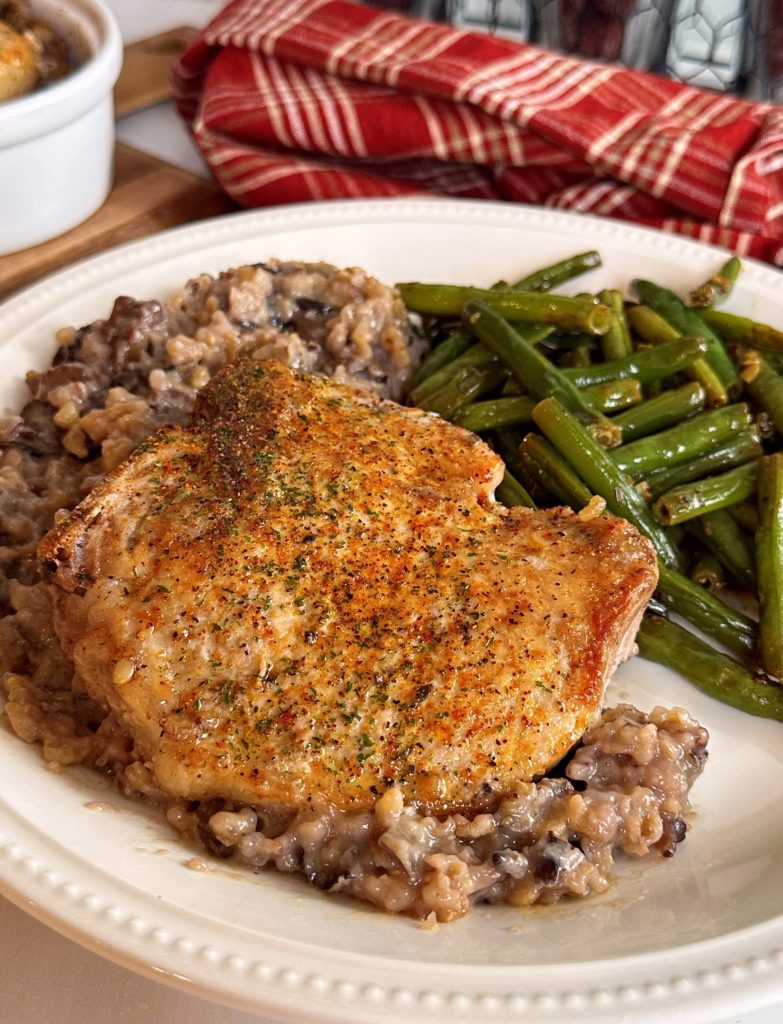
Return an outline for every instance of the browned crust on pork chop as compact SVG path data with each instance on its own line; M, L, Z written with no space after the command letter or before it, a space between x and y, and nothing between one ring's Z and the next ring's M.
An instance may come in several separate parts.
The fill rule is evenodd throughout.
M409 800L436 811L477 808L556 763L596 717L608 673L625 646L657 581L653 548L629 523L606 515L583 522L569 510L502 509L490 497L504 469L498 457L477 437L445 421L270 362L243 361L221 370L201 395L191 428L163 428L43 539L39 551L54 586L57 634L90 693L118 714L165 792L194 799L219 795L241 801L327 801L344 808L368 807L394 782Z

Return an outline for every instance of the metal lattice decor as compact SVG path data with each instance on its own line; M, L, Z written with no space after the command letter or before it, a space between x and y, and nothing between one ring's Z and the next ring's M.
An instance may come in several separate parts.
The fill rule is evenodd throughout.
M408 0L375 0L377 5L474 29L482 29L556 50L664 74L677 80L710 89L743 94L752 98L783 102L783 0Z

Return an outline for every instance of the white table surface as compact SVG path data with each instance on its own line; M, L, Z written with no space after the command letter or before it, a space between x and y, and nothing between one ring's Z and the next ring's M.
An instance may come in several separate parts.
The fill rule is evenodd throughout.
M274 1024L267 1019L227 1009L141 977L107 961L64 938L0 897L0 1024L212 1024ZM187 169L208 176L207 170L171 104L164 103L119 121L118 138ZM204 25L223 5L212 0L107 0L118 19L126 43L180 25ZM782 1024L783 1004L763 1010L715 1021L711 1024Z

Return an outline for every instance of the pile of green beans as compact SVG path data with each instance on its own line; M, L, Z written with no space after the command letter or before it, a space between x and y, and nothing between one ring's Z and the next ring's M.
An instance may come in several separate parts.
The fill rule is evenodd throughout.
M431 341L431 350L411 382L407 400L482 435L504 460L507 470L495 496L506 505L583 507L598 494L610 512L629 520L652 542L659 562L659 586L637 637L641 656L670 666L714 698L752 714L783 720L783 330L713 308L730 295L743 265L733 256L685 298L649 280L632 281L630 298L612 287L571 297L551 290L601 265L599 253L591 250L539 269L510 284L498 281L492 288L411 282L397 287Z

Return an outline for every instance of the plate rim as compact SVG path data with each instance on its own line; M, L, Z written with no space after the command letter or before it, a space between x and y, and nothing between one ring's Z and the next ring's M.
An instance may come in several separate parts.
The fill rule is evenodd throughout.
M389 215L394 221L413 219L424 210L429 215L449 216L449 211L460 210L466 217L492 221L518 219L534 224L538 221L575 228L579 234L613 235L620 232L630 239L646 240L653 245L665 243L670 250L684 254L709 251L719 255L732 253L731 249L633 222L534 205L521 205L491 200L461 199L431 199L415 198L345 199L284 204L269 208L241 210L166 229L148 236L117 245L54 271L0 300L0 330L6 318L23 312L31 299L36 299L41 290L51 291L53 297L77 275L82 276L85 283L109 270L119 262L132 266L135 258L146 252L173 255L173 250L192 236L213 242L223 236L230 237L233 228L257 225L267 228L284 221L290 227L309 227L318 222L343 221L346 214L356 222ZM783 274L783 270L743 254L743 263L774 285Z
M729 934L649 953L567 965L596 971L596 964L608 965L623 981L595 983L586 993L551 977L540 991L526 991L531 979L563 971L563 964L525 966L495 965L492 978L515 976L518 984L499 994L465 982L488 977L488 967L462 968L463 990L448 991L450 980L442 977L441 986L389 985L294 970L290 965L253 962L235 952L197 945L156 922L127 926L139 917L132 914L122 924L99 892L85 892L46 863L46 853L26 853L13 836L4 835L11 809L0 799L0 892L42 922L97 953L146 976L240 1009L274 1014L283 1019L375 1022L414 1012L418 1021L442 1021L455 1014L460 1019L482 1019L502 1012L504 1020L522 1020L535 1011L543 1018L567 1012L573 1020L609 1019L609 1011L622 1012L624 1021L656 1020L669 995L682 1001L678 1014L685 1021L709 1021L711 1012L726 1015L768 1005L783 996L783 980L775 980L783 964L783 915ZM420 199L378 199L304 203L229 214L175 228L116 247L59 270L6 299L0 306L0 340L31 314L79 288L96 286L117 274L181 255L195 242L205 247L281 228L294 230L350 221L358 224L417 220L421 216L449 221L456 216L485 223L512 223L519 228L548 226L596 239L620 236L685 256L691 253L727 253L724 248L616 220L563 211L478 200ZM779 287L781 270L743 257L757 280ZM75 904L93 917L93 926L75 924L65 909ZM394 962L397 978L403 962L371 956L371 966L388 973ZM240 976L252 977L254 989L238 995L231 987ZM642 971L634 983L623 972L623 967L641 968L640 959L652 970ZM736 954L716 965L714 955L733 945ZM337 1001L324 1018L324 1000L331 995ZM447 968L450 974L454 965L432 963L430 969ZM35 851L38 836L27 836L28 846Z

